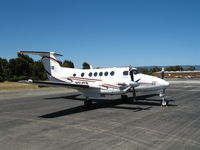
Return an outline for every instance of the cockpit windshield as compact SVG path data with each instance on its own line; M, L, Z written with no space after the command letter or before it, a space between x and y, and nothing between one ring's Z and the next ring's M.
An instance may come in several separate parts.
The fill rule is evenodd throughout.
M134 75L139 74L141 73L136 69L133 69L132 71Z

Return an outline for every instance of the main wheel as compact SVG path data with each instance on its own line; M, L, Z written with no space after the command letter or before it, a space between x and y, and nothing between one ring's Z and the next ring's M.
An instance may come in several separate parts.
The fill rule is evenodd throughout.
M164 98L162 98L161 102L161 106L164 107L168 106L168 101Z
M84 102L84 106L88 107L92 106L92 101L90 100L85 100Z
M128 100L128 96L126 95L121 95L121 98L124 103L126 103Z
M123 100L127 100L128 98L128 96L126 95L121 95L121 99Z

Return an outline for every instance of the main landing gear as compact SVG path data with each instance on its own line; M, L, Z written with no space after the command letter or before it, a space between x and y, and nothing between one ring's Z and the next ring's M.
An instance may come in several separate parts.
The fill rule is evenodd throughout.
M167 99L167 96L165 94L165 90L164 88L161 94L160 92L160 97L162 98L161 102L161 106L164 107L168 106L169 102Z
M128 96L126 95L121 95L121 99L124 103L128 102Z
M92 105L92 101L88 98L90 97L86 97L86 99L84 101L84 106L89 107L93 106Z
M121 95L121 99L125 101L129 98L128 97L127 95Z
M133 103L137 102L136 98L134 96L132 100L133 101L129 101L128 96L126 95L121 95L121 100L126 103L128 102L129 103Z

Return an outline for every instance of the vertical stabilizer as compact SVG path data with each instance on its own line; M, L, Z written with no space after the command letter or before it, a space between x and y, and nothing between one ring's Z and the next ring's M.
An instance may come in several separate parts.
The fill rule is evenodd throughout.
M57 76L61 70L61 67L59 63L55 57L61 56L63 56L54 52L45 52L29 51L21 51L17 53L30 54L38 55L42 57L42 61L46 72L49 80L57 81L57 79L55 79L55 76Z

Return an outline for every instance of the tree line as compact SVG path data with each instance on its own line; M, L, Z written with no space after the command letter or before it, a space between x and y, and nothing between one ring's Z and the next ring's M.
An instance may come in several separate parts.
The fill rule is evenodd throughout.
M46 73L45 73L43 64L41 60L38 61L34 61L32 58L27 55L22 54L18 54L17 58L9 59L9 60L2 58L0 58L0 82L7 81L14 81L31 79L36 80L46 80L47 78ZM74 68L74 64L73 62L68 60L64 60L63 62L59 62L62 67ZM83 66L83 69L89 69L90 67L90 65L86 62L84 62L82 66Z
M189 66L189 67L184 69L182 66L178 65L174 66L171 66L165 67L165 71L194 71L196 69L195 66ZM158 72L162 70L162 67L159 67L155 66L151 68L139 67L138 66L138 70L142 73L151 75L156 72Z
M0 58L0 82L7 81L14 81L31 79L36 80L46 80L47 78L46 73L45 73L43 64L41 60L37 61L35 61L30 57L27 55L22 54L18 54L17 58L13 58L8 60L6 59ZM156 66L154 67L149 69L147 68L140 68L139 66L138 70L142 73L147 74L152 74L155 72L161 71L161 68L160 68ZM74 68L74 64L73 62L68 60L65 60L59 64L63 67ZM165 68L166 71L183 71L184 69L180 66L170 66ZM85 69L89 69L90 67L90 65L86 62L85 61L82 65L82 68ZM194 66L191 66L185 70L195 71L195 67Z

